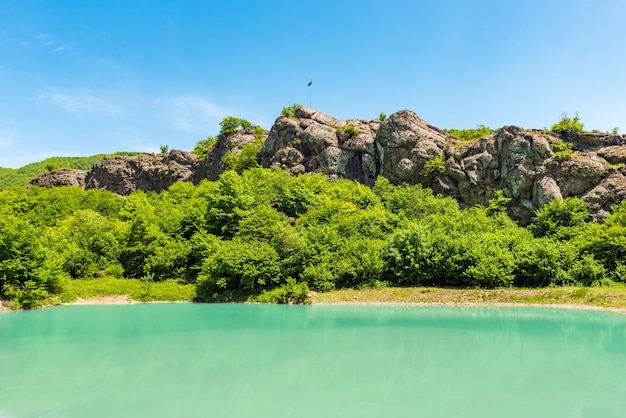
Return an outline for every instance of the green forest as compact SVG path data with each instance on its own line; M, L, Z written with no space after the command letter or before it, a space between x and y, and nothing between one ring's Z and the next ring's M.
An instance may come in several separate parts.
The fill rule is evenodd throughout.
M522 228L506 215L507 199L499 192L488 206L461 210L454 199L441 197L420 186L393 185L380 176L372 189L350 180L329 180L321 175L290 176L279 170L252 168L242 172L226 171L216 182L177 183L162 193L136 192L124 198L99 189L84 191L77 187L38 188L6 187L0 194L0 297L10 300L13 308L29 308L71 300L79 296L73 282L88 286L138 284L145 300L158 299L159 286L184 289L184 298L207 302L227 301L306 302L309 291L323 292L335 289L394 286L427 286L465 288L522 288L575 285L606 286L626 281L626 203L617 206L603 223L588 222L586 204L577 198L552 201L537 212L533 224Z

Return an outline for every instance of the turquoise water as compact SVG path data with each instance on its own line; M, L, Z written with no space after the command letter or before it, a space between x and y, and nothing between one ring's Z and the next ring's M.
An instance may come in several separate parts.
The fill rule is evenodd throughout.
M116 306L74 306L0 315L0 417L482 417L626 417L626 316L603 312L544 309L352 306L311 306L159 304Z

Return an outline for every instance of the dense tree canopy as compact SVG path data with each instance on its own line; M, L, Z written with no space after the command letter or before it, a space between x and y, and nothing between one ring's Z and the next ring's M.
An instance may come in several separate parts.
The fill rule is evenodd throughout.
M224 300L224 295L243 294L259 295L259 300L301 301L309 290L322 291L345 287L393 285L494 288L519 286L528 287L575 284L592 285L626 280L626 204L618 205L603 224L588 223L585 204L577 198L551 202L538 212L534 223L528 228L520 227L505 215L506 198L498 194L490 206L461 210L454 199L437 196L420 186L394 185L380 177L372 189L348 180L328 180L320 175L288 176L284 171L253 168L241 172L226 171L217 182L177 183L161 194L136 192L125 198L97 190L83 191L76 187L61 187L49 189L12 187L0 192L0 296L11 300L14 306L33 307L59 296L70 279L137 278L150 282L170 280L196 284L198 300Z

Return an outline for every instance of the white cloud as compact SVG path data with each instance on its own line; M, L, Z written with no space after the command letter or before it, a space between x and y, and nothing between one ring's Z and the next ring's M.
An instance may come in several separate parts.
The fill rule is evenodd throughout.
M71 95L60 93L54 93L52 94L43 94L39 96L40 100L51 102L67 111L74 113L87 112L105 114L112 116L114 116L121 113L121 109L117 106L102 99L90 95L84 94Z
M167 108L172 127L181 131L191 132L205 135L207 131L216 126L219 120L232 113L231 109L221 107L209 101L199 97L191 96L185 96L176 98L162 99L158 100L158 103L164 104Z
M62 45L54 49L54 51L59 52L64 50L68 48L68 46L69 45L65 44L63 45Z

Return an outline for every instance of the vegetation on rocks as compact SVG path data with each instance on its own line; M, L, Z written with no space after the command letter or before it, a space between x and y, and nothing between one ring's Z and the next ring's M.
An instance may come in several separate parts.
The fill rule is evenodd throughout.
M294 103L294 104L282 108L281 112L281 116L290 117L295 117L295 114L298 108L302 107L302 105Z
M458 139L464 142L468 142L475 141L481 138L494 133L496 131L483 124L479 124L475 129L446 129L445 132L453 137Z
M584 127L584 123L582 123L577 112L574 117L569 117L567 113L564 113L559 121L551 126L550 130L556 133L562 134L563 133L571 133L582 132Z

